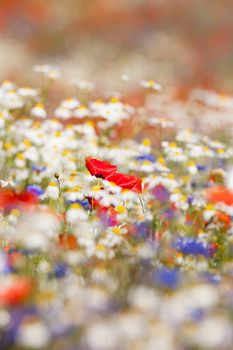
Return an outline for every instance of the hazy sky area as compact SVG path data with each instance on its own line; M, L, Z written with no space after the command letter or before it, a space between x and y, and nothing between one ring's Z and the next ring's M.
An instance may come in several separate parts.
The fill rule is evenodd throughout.
M138 79L155 79L167 86L179 85L184 86L206 86L231 92L233 88L233 23L232 19L233 5L232 0L201 0L129 0L125 1L101 0L61 0L48 2L47 0L1 0L0 5L0 78L3 79L13 74L20 79L24 74L24 78L29 75L29 67L36 63L54 63L60 65L65 71L68 76L94 80L100 87L117 88L120 83L120 77L124 72L131 76L131 88Z

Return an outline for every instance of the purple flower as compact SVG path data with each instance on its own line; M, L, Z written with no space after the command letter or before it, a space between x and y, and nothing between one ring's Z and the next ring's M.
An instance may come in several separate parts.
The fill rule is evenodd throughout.
M202 172L207 170L209 168L206 166L201 164L197 164L197 167L198 171Z
M163 213L162 216L163 219L166 219L171 220L175 218L175 211L174 209L170 207L171 208L166 208Z
M142 239L147 239L149 237L150 233L150 225L149 221L140 221L142 222L137 222L135 225L135 238Z
M189 205L192 205L194 198L194 197L189 195L187 199Z
M156 197L156 199L162 203L166 202L168 201L170 197L170 193L168 191L162 184L160 184L156 185L152 190L152 194Z

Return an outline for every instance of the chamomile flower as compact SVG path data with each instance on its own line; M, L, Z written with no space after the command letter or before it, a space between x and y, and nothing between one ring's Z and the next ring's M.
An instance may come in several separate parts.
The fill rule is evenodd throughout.
M33 98L37 96L38 96L39 93L37 89L35 89L28 87L19 87L17 90L18 94L23 97L29 97Z
M124 82L128 82L130 80L130 76L127 74L122 74L121 76L121 80Z
M143 88L150 89L157 91L159 91L159 93L162 89L161 85L158 83L157 83L153 80L143 80L142 82L141 80L141 85Z
M10 90L3 94L3 96L0 96L0 106L1 106L10 110L13 109L19 109L23 107L24 106L24 102L23 100L15 90Z
M81 119L89 116L90 114L90 112L88 108L84 105L81 105L73 111L73 116Z
M65 120L70 118L72 117L72 113L70 109L62 107L59 107L55 110L54 115L58 118L60 118Z
M26 164L26 161L24 153L18 153L15 159L15 166L16 166L20 168L24 168Z
M77 226L80 222L81 221L86 221L88 217L88 216L85 210L82 209L82 207L79 203L75 203L70 206L66 213L66 217L67 221L71 224L76 224Z
M81 90L87 91L91 91L95 88L95 84L86 80L84 80L72 79L71 82L72 85L76 86Z
M59 198L59 189L56 182L50 182L45 192L45 196L48 198L55 199L55 200Z
M73 110L79 106L80 104L80 103L77 99L73 98L68 98L64 100L63 100L60 105L61 108L64 108L69 110Z
M46 77L52 80L56 80L60 78L61 77L61 73L59 69L57 67L48 65L36 65L34 66L34 70L36 73L40 73Z
M43 105L44 104L38 103L31 109L31 115L36 117L41 118L43 119L47 117L47 114Z

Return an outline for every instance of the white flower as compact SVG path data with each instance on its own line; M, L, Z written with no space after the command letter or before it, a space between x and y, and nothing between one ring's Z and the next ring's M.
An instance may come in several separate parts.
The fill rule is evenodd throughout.
M120 341L120 336L118 328L113 322L114 321L102 321L98 321L98 322L91 324L87 329L85 337L88 345L91 349L100 350L112 350L117 349Z
M26 320L21 323L17 336L16 341L20 346L33 349L40 349L48 346L51 337L48 329L44 323L43 323L39 320L32 320L32 321L25 319Z
M18 169L15 174L15 179L16 183L18 181L26 180L28 178L29 174L29 169L27 168L23 169Z
M154 171L154 164L150 162L145 161L140 167L140 171L148 173L150 173Z
M35 116L36 117L41 118L43 119L47 117L47 114L44 108L43 104L39 103L35 105L31 110L31 115Z
M203 210L203 218L207 223L215 214L215 210Z
M3 81L0 87L2 90L7 91L11 91L15 89L16 87L16 85L10 81L8 80L4 80L6 81Z
M230 321L220 316L214 316L206 318L203 322L201 322L198 326L195 333L193 335L192 339L195 344L199 347L205 349L213 349L213 350L222 348L226 349L230 349L232 344L233 339L232 326Z
M59 79L61 77L61 73L59 69L55 67L48 65L37 65L35 66L34 67L34 71L37 73L41 73L45 76L53 80Z
M73 98L68 98L64 100L63 100L60 105L61 108L63 108L67 109L72 110L76 108L80 105L80 103L77 99Z
M33 249L46 250L46 249L48 245L48 237L47 237L43 234L40 232L34 231L30 231L30 233L28 232L22 232L22 233L19 240L22 245L29 249Z
M15 166L20 168L24 168L26 164L26 161L24 155L21 153L19 153L15 159Z
M5 121L2 115L0 115L0 129L3 129L5 126Z
M155 126L159 125L163 128L169 128L174 127L174 122L171 121L166 119L154 117L150 117L148 122L149 122L150 125Z
M149 81L144 80L142 81L141 82L141 86L148 89L148 88L152 89L156 91L161 91L162 89L161 85L157 83L153 80L147 80Z
M55 182L51 182L47 188L45 194L46 197L53 199L58 199L59 197L59 188L58 188L56 183Z
M3 329L10 323L11 317L7 310L1 309L0 312L0 329Z
M57 118L66 119L67 119L71 118L72 114L72 113L69 109L62 107L58 107L55 111L55 113L54 113Z
M128 82L130 80L130 76L127 74L122 74L121 79L123 82Z
M121 331L121 336L125 338L125 339L132 340L145 336L147 333L147 321L143 316L143 314L130 312L122 314L119 318L119 324L117 328L119 327L119 331Z
M69 223L74 224L79 224L81 220L82 221L86 221L88 217L87 212L83 209L82 208L78 203L74 203L76 204L72 204L70 208L67 210L66 214L66 218Z
M187 165L187 169L190 174L193 175L197 174L198 170L196 165L195 162L191 161L189 161Z
M232 168L227 172L226 177L226 184L229 189L233 190L233 168Z
M70 191L66 193L66 197L68 201L84 200L82 199L84 199L84 195L80 192L77 190L78 191L74 190L72 191Z
M200 136L191 132L192 131L188 129L184 129L184 130L179 131L176 136L176 140L181 142L190 143L195 143L195 144L199 142L200 140Z
M22 219L19 229L20 229L24 232L28 231L29 232L33 231L36 225L36 230L44 236L46 236L49 238L54 238L54 235L57 231L59 227L60 223L58 218L54 215L42 209L43 210L37 211L29 216L25 215Z
M25 158L32 161L33 162L37 162L39 157L38 153L38 149L35 147L29 147L24 153Z
M73 115L78 118L82 118L86 117L90 115L90 112L88 108L82 105L83 106L81 106L73 111Z
M132 288L129 292L128 299L130 304L147 313L153 313L157 311L159 305L159 301L158 297L153 289L142 285L139 286L134 288Z
M17 91L20 96L25 97L36 97L38 95L38 91L35 89L28 87L21 87L20 89L19 87Z
M24 104L24 102L20 96L14 91L10 91L0 96L0 105L8 109L13 109L22 108Z
M0 180L0 188L4 187L2 188L10 186L13 187L13 183L11 182Z
M78 86L77 87L81 90L83 90L90 91L94 89L95 85L94 83L89 82L85 80L72 79L71 81L72 85Z

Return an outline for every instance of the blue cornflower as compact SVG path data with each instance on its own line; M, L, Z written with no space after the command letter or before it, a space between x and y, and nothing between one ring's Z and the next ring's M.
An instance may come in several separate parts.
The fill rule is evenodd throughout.
M215 284L219 284L221 281L221 276L217 274L214 274L209 272L205 272L203 276L205 280L206 280L210 283Z
M91 207L88 200L81 200L78 199L74 200L67 200L67 203L70 204L78 203L79 204L85 209L90 210L91 208Z
M163 287L165 287L173 289L179 284L181 278L180 273L178 270L179 269L172 269L164 267L162 267L153 272L153 278L155 282L156 283Z
M32 169L32 171L42 172L46 170L48 168L44 166L39 166L33 165L31 169Z
M66 275L68 268L67 264L66 264L62 262L58 263L54 268L54 273L56 278L62 278Z
M42 196L40 195L44 194L44 190L38 185L34 185L36 184L32 185L28 185L27 187L27 191L31 192L37 196Z
M192 205L192 203L194 199L194 197L189 195L187 199L188 204L191 205Z
M196 308L191 311L191 315L192 319L196 320L194 321L199 321L203 320L203 319L205 315L205 311L203 309L199 308Z
M201 255L208 256L209 254L209 249L208 245L202 242L196 238L190 237L180 237L176 239L174 245L176 249L186 255Z
M148 161L153 163L157 160L156 159L152 154L148 154L144 155L138 156L137 155L136 160L141 161Z
M145 239L149 237L150 231L150 225L149 221L140 221L142 222L137 222L135 225L135 237L141 239Z
M202 172L207 170L209 168L206 166L201 164L197 164L197 167L198 171Z

